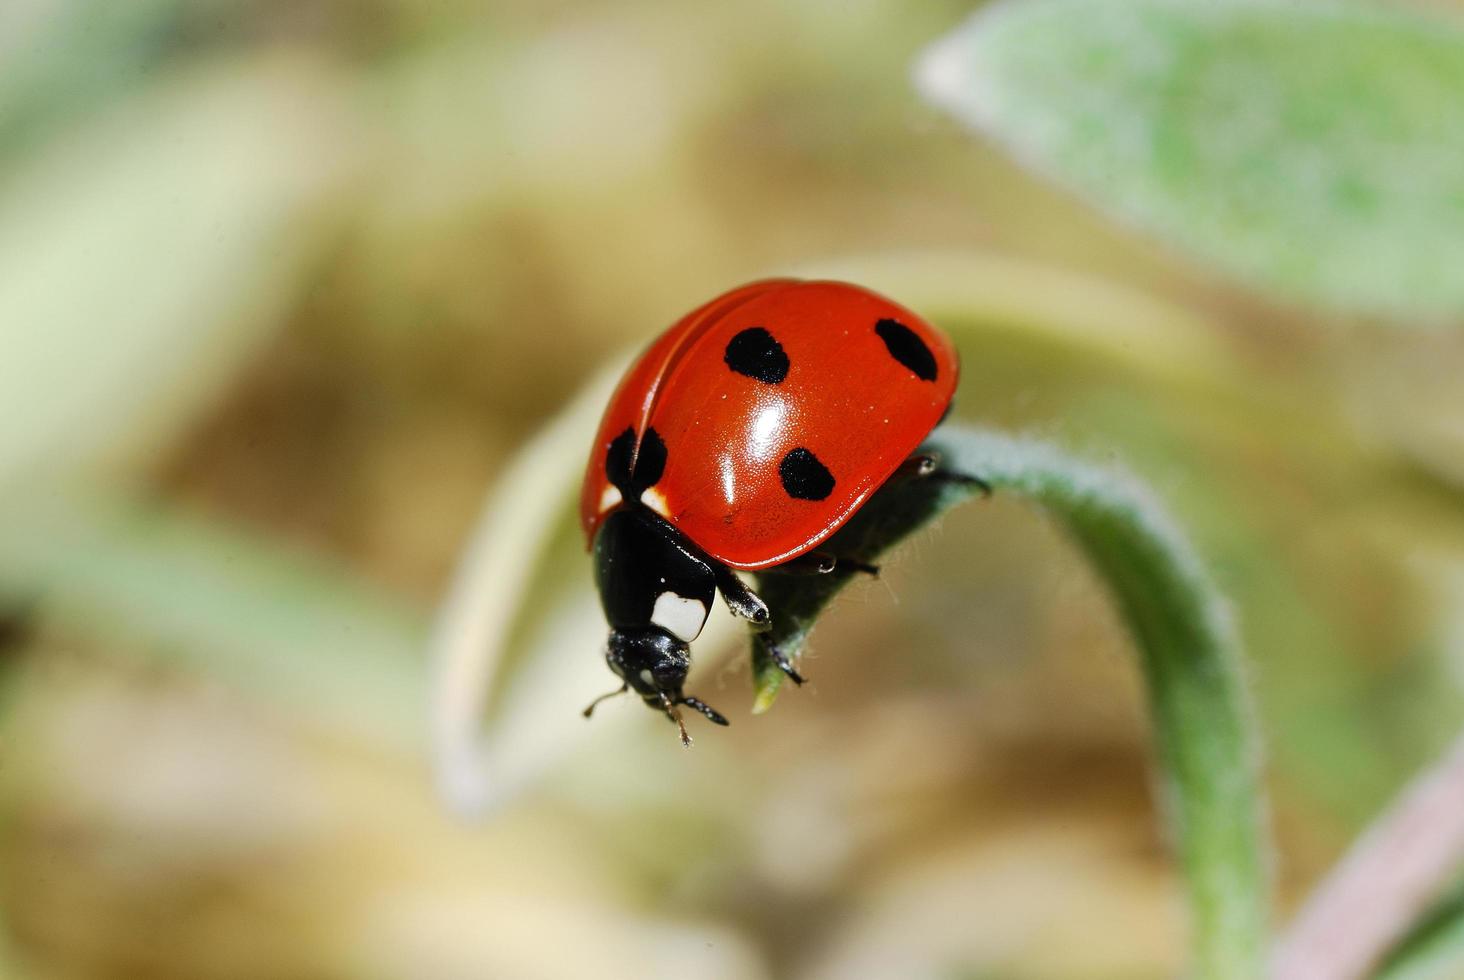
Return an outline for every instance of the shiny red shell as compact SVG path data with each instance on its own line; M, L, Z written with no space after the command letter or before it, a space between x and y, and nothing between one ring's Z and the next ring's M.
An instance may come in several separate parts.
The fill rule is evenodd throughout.
M812 550L836 531L924 440L949 407L958 379L957 353L948 338L909 310L862 287L839 282L780 279L755 282L730 291L689 313L653 342L629 369L609 402L591 453L581 495L581 521L591 543L602 518L621 502L606 473L607 452L616 436L631 428L638 443L652 427L667 447L665 472L641 498L712 557L733 568L760 570ZM728 343L749 328L762 328L776 340L786 358L786 377L772 384L731 369ZM833 478L833 489L821 500L792 497L780 476L780 462L795 449L813 454ZM876 327L890 320L911 332L928 353L917 369L901 361Z

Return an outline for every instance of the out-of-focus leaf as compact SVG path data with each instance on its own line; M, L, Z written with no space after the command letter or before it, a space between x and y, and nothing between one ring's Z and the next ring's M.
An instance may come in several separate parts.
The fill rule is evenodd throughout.
M1308 980L1316 976L1369 977L1385 958L1406 977L1457 975L1437 972L1445 964L1464 965L1464 892L1438 901L1464 870L1464 738L1462 734L1448 751L1415 778L1357 842L1309 898L1279 946L1271 971L1276 980Z
M918 83L927 98L1008 145L1019 157L1079 190L1120 216L1181 244L1239 277L1330 308L1429 318L1453 317L1464 311L1464 167L1464 117L1458 99L1464 88L1464 29L1392 6L1242 2L1209 4L1184 0L1007 0L985 10L929 49L918 65Z
M413 883L395 888L378 905L382 910L349 950L342 972L359 977L594 977L606 980L681 980L763 980L770 975L757 948L733 929L680 916L668 922L628 912L592 898L544 897L539 890L500 886L479 892ZM533 860L532 844L524 860ZM557 941L571 935L574 942Z
M139 84L178 39L180 16L189 5L181 0L131 0L125 4L103 0L13 0L0 6L0 161L21 150L64 120L96 103L116 97L119 88Z
M59 495L45 501L9 499L0 514L0 595L105 639L120 638L178 664L233 683L302 717L396 746L419 746L423 723L419 697L425 676L419 653L425 640L425 623L417 611L339 570L264 543L256 536L173 511L73 495Z
M162 78L150 91L78 133L52 142L0 185L0 324L7 342L0 364L0 480L84 464L131 462L162 443L222 388L222 382L281 320L281 309L320 241L319 209L326 193L344 177L352 133L335 76L303 61L273 57Z
M1130 477L1073 460L1048 445L952 427L930 441L950 473L978 475L996 491L1027 496L1061 521L1109 586L1134 639L1146 685L1163 778L1163 799L1188 879L1192 916L1192 953L1196 977L1231 979L1259 977L1266 944L1269 898L1256 741L1240 673L1239 646L1228 611L1188 542L1150 493ZM974 483L936 477L904 481L864 506L829 545L830 552L869 560L953 506L982 493ZM754 639L754 676L758 687L757 710L766 710L784 679L768 651L769 643L795 658L821 610L856 573L838 570L819 576L763 575L758 590L775 614L773 630Z
M430 649L433 674L431 696L432 737L439 790L453 807L466 814L480 813L503 796L482 726L514 623L560 519L570 510L599 417L620 370L619 364L588 386L558 418L518 453L488 497L437 618Z
M1464 887L1434 909L1424 922L1391 953L1377 974L1379 980L1452 980L1464 974Z

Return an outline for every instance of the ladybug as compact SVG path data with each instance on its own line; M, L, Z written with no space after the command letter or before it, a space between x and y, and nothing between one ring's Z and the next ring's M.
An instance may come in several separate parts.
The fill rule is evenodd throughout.
M772 612L735 572L877 570L850 556L829 555L817 550L898 472L932 473L933 457L912 455L951 405L958 377L957 353L949 338L907 309L863 287L841 282L770 279L735 288L690 312L654 341L631 366L607 405L581 487L580 521L593 554L597 588L610 629L605 659L623 685L585 708L587 718L599 701L631 690L678 725L683 744L691 744L677 706L686 705L720 726L729 723L719 712L682 690L690 665L690 643L700 634L716 594L755 629L768 629ZM796 683L804 680L776 650L780 666Z

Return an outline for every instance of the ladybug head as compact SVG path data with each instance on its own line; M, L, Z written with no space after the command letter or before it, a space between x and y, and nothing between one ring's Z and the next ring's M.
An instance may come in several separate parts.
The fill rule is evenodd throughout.
M611 630L606 653L607 664L652 708L663 712L678 725L683 743L690 744L678 707L685 704L700 712L714 723L725 726L729 723L722 715L698 699L684 695L682 690L690 665L689 646L660 629L654 627L644 630Z

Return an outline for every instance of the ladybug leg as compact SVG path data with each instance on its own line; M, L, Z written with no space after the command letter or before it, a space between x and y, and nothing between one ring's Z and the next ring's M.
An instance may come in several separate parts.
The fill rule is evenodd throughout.
M831 573L836 568L838 561L837 557L828 552L814 551L797 557L777 567L779 571L789 574L815 574L819 575Z
M679 699L678 703L687 705L703 714L709 721L722 726L728 726L729 722L724 716L701 700L690 696L684 696Z
M906 459L896 470L892 479L903 479L915 477L927 477L936 473L940 462L939 454L932 452L916 453Z
M766 603L753 591L727 566L714 564L714 570L716 585L729 609L735 616L747 620L756 631L763 631L771 627L771 615Z
M771 573L793 575L821 575L831 573L838 565L839 559L827 552L814 551L805 553L775 566L764 569L764 573Z
M816 575L827 574L837 570L860 572L876 577L879 573L879 566L849 557L835 555L828 552L816 551L803 554L781 564L764 570L767 573L776 573L794 575Z
M841 556L836 558L836 568L858 573L862 573L877 578L880 573L880 566L855 559Z
M985 497L990 497L993 491L992 486L985 480L975 476L951 471L938 471L930 475L929 479L975 487Z
M771 618L766 603L742 582L740 578L728 567L714 563L717 585L731 611L736 615L749 621L755 631L764 632L771 628ZM798 685L803 685L804 679L793 666L789 658L775 644L764 641L764 646L779 668ZM684 703L703 713L712 721L719 724L728 724L723 717L695 698L684 698L678 703ZM780 570L784 565L763 570L769 572ZM829 559L829 571L833 566L831 556L823 556Z
M933 451L911 455L897 470L892 479L905 479L912 478L933 479L953 483L958 483L976 487L985 496L990 496L993 490L988 482L976 476L940 469L941 456Z
M628 683L622 685L619 689L602 695L596 698L584 709L582 713L585 718L590 718L595 708L602 702L610 698L626 693L629 689Z
M780 669L796 684L801 686L805 683L805 679L794 667L791 661L783 651L772 643L764 643L765 649Z
M687 731L681 714L677 707L677 702L673 701L668 693L662 690L659 694L659 698L665 713L676 725L678 729L680 740L684 747L691 748L692 740Z

